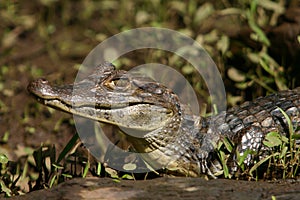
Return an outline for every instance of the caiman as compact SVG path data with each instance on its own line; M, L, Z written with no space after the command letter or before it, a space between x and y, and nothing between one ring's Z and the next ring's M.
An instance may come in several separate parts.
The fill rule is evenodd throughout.
M248 154L244 161L245 167L251 167L261 159L270 154L271 149L263 144L265 137L269 132L277 132L289 138L289 128L288 121L282 111L288 115L296 134L299 134L297 127L300 122L300 87L293 90L281 91L277 93L235 106L214 116L208 117L193 116L180 101L177 95L163 85L145 77L132 75L123 70L116 70L111 63L105 63L98 66L92 74L85 79L72 85L56 86L51 86L47 80L39 79L32 82L28 85L28 91L36 97L38 101L48 106L100 122L114 125L134 131L140 131L146 134L135 136L125 133L136 152L143 153L145 161L155 167L159 166L181 175L194 177L204 175L215 177L222 169L216 149L219 143L226 138L234 144L238 153L242 155L250 150L252 154ZM229 171L234 171L237 165L233 163ZM237 155L232 155L232 159L235 163ZM71 94L77 89L76 95Z

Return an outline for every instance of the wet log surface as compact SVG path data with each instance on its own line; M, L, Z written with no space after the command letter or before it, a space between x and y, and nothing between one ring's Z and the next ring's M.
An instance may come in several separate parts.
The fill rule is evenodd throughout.
M119 182L115 182L111 179L107 178L89 178L83 179L77 178L63 183L51 189L36 191L30 193L23 196L18 196L12 199L29 200L56 199L74 200L77 199L162 199L166 200L171 199L236 199L252 200L255 199L272 199L272 196L276 197L276 200L288 200L299 199L300 193L300 180L290 180L274 182L263 182L227 180L221 179L207 181L201 178L159 178L151 180L138 180L140 181L123 180Z

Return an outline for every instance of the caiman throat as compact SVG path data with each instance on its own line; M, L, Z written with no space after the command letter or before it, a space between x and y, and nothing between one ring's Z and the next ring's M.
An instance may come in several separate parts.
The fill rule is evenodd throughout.
M295 131L300 121L300 89L284 91L260 98L252 102L246 102L210 118L200 118L185 110L186 106L181 104L178 97L171 90L149 78L130 74L122 70L117 70L111 63L105 63L98 66L90 76L83 80L72 85L56 86L51 86L47 80L41 78L28 84L28 90L40 102L48 106L70 113L97 121L114 125L134 131L140 131L146 133L140 137L134 137L128 134L128 139L136 152L145 153L143 159L155 168L159 166L180 175L189 176L194 176L208 175L215 178L222 170L216 151L217 144L226 137L236 144L237 152L242 155L249 150L256 153L249 154L245 160L245 166L250 166L270 153L268 148L264 146L263 141L267 133L274 131L286 136L289 134L287 121L279 108L283 110L290 118ZM232 164L232 172L237 165ZM236 155L233 155L233 163L235 162Z

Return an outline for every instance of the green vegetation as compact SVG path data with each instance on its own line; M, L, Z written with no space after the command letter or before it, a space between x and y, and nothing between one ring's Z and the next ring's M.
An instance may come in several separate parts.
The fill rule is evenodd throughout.
M289 130L288 137L287 137L276 132L271 132L267 134L263 142L264 145L269 148L270 155L257 155L256 152L251 151L247 151L241 155L237 148L228 138L224 138L224 140L218 144L218 154L223 167L223 174L219 174L227 178L243 178L247 177L256 180L263 178L266 179L279 179L296 178L299 173L300 155L300 151L299 144L296 144L296 138L299 139L299 135L295 135L295 130L294 130L290 119L286 113L281 109L279 108L286 120L288 125ZM245 160L249 154L256 156L264 156L260 160L253 165L247 168L245 166ZM229 172L228 168L229 168L228 164L233 164L228 162L233 154L237 155L236 156L236 164L237 168L236 172ZM262 175L260 170L266 171Z
M228 93L228 105L234 105L274 91L296 87L300 82L298 65L292 62L294 48L285 54L271 51L278 48L276 41L284 39L271 38L281 33L268 34L272 27L279 25L279 16L285 12L287 0L262 0L182 1L176 0L130 1L98 1L86 0L70 1L36 0L30 2L20 1L0 0L0 28L0 171L0 193L4 196L12 196L43 188L48 188L73 177L100 176L112 177L117 181L123 178L134 179L134 175L122 175L98 163L93 163L90 157L79 152L80 147L76 135L71 139L67 136L75 133L71 117L37 104L30 99L26 91L26 86L31 79L46 76L57 83L73 82L79 65L92 48L107 38L122 31L140 27L147 27L151 26L169 28L188 35L204 47L218 66ZM249 152L238 158L238 166L242 177L258 178L257 172L262 164L267 164L269 170L264 174L264 178L272 178L276 171L280 169L283 178L294 178L299 167L299 150L294 141L294 130L290 127L290 137L281 136L276 133L268 134L264 143L272 150L272 154L256 164L250 169L245 168L243 162ZM118 66L134 66L150 62L162 63L173 67L187 77L201 101L209 104L208 93L204 82L185 60L168 52L148 49L135 51L116 60ZM224 177L233 178L227 167L230 152L235 151L235 146L226 139L219 147L219 154L224 170ZM298 1L290 0L291 4ZM202 105L203 109L210 106ZM64 148L58 148L63 143ZM296 36L298 43L300 36ZM35 138L42 138L42 142Z
M89 156L81 155L76 149L80 143L77 142L78 136L74 134L74 136L65 147L63 151L59 155L56 161L56 150L55 146L43 145L39 148L35 150L29 149L25 150L27 153L17 162L9 161L5 154L0 154L0 164L1 168L0 175L0 180L1 192L6 194L4 195L8 197L15 195L22 194L34 190L46 188L50 188L57 184L74 177L86 177L88 173L92 174L94 176L111 177L113 181L118 182L123 179L134 179L134 175L125 174L121 175L116 171L110 168L106 167L99 163L91 163Z

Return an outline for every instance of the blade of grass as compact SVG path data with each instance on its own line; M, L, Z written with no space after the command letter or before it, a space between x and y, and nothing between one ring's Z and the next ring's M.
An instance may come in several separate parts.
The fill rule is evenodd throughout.
M5 185L4 181L0 179L0 191L1 191L5 192L8 197L10 197L12 193L12 191Z
M261 42L267 46L270 46L270 42L263 31L255 22L254 16L257 8L257 4L258 0L253 0L251 3L250 8L251 9L246 12L246 15L248 19L248 23L251 29L257 34L258 38Z
M56 180L57 175L54 175L51 179L49 186L51 189Z
M60 154L57 160L57 163L61 163L60 162L68 153L76 143L77 139L79 138L78 134L74 134L74 135L70 140L66 146L65 146L63 150Z
M226 156L224 152L222 151L220 151L219 154L220 154L220 158L223 168L223 173L225 178L229 178L231 177L229 173L229 170L227 166L226 160Z
M294 131L292 123L288 115L280 108L279 109L284 116L287 121L288 125L289 135L289 148L291 149L288 149L292 152L294 148L295 144L293 137L294 133ZM291 156L291 160L293 160L293 153L291 153L290 156ZM293 169L292 170L293 172Z
M97 167L97 171L96 173L99 177L101 173L102 167L100 162L98 162Z
M85 178L87 174L90 167L90 163L89 160L87 160L83 173L82 177Z
M254 175L252 174L253 172L254 171L265 162L270 159L270 158L274 156L278 156L279 154L279 152L275 153L266 157L258 162L250 169L249 173L252 177Z

